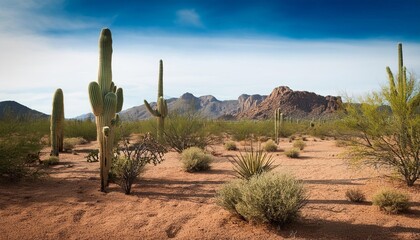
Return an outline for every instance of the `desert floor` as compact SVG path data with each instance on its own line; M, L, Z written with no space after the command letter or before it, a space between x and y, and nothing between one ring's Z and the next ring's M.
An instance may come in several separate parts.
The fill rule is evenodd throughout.
M274 171L293 173L298 179L303 180L309 193L308 203L302 210L299 220L280 229L272 226L250 224L231 214L215 204L214 195L224 182L234 179L232 166L227 157L239 153L234 151L225 151L221 145L215 146L213 152L215 161L211 170L200 173L187 173L182 171L178 153L170 152L165 155L165 161L157 166L149 166L139 181L134 184L131 195L125 195L118 185L111 184L108 193L99 192L99 163L88 163L85 158L88 150L96 147L96 142L76 147L77 155L66 153L60 155L60 164L49 168L47 177L34 181L0 184L0 239L201 239L281 239L285 238L298 239L420 239L420 187L418 182L414 187L408 188L388 171L369 168L356 169L349 167L339 155L346 149L336 146L335 140L324 140L309 138L300 159L289 159L281 151L274 153L277 164L281 165ZM396 188L411 195L411 212L398 215L385 214L371 204L372 194L384 187ZM345 200L345 191L350 188L359 188L366 194L367 203L353 203ZM284 138L280 144L280 149L287 149L292 145ZM47 158L48 149L45 149L43 158Z

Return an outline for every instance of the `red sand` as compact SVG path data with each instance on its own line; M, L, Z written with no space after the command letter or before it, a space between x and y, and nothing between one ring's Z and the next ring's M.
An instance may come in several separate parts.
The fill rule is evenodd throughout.
M420 239L420 187L418 182L414 187L408 188L401 181L385 176L393 175L384 170L378 171L370 168L352 169L339 157L345 148L336 147L335 141L309 140L300 159L289 159L281 152L274 153L279 172L291 172L299 179L303 179L310 195L308 203L302 210L300 219L280 230L271 226L250 224L231 214L215 204L214 196L216 191L224 182L234 178L232 167L226 156L237 154L233 151L225 151L220 144L212 149L217 156L210 171L199 173L187 173L182 171L178 153L172 152L165 155L165 161L157 166L149 166L139 181L133 185L132 195L125 195L117 185L111 184L108 193L99 192L99 163L88 163L84 157L88 149L94 149L96 142L76 148L78 155L68 154L60 154L60 164L48 169L49 177L32 182L0 185L0 239L188 239L281 239L285 238L300 239ZM411 209L408 213L397 215L384 214L371 204L371 196L382 187L396 188L409 194L411 198ZM359 204L350 202L345 199L345 191L349 188L359 188L366 194L367 202ZM292 145L285 140L280 143L281 149L287 149Z

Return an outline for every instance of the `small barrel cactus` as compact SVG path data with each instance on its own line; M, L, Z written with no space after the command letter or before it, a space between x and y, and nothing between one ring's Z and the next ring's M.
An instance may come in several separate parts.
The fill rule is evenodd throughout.
M50 122L51 140L51 156L59 156L59 152L63 151L64 123L64 103L63 98L64 100L62 88L61 90L60 88L56 90L53 98L52 111Z
M99 65L98 82L91 82L88 87L91 106L95 117L97 129L97 139L99 143L100 174L101 180L101 191L105 191L106 186L108 186L108 176L112 163L112 154L114 139L114 128L119 122L119 117L117 113L122 110L123 102L123 89L117 87L112 80L112 71L111 67L112 53L112 42L111 31L108 29L102 29L99 41Z

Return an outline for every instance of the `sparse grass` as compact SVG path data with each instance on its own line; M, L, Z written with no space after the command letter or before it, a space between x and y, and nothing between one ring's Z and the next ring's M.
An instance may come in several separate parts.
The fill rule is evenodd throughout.
M274 152L278 150L278 146L277 145L274 141L270 139L271 140L266 141L263 147L266 152Z
M277 166L273 165L274 161L272 155L264 152L260 149L254 150L251 144L251 148L243 153L239 152L239 155L231 158L231 161L233 165L233 169L236 173L239 178L248 179L255 175L259 175L272 170Z
M196 147L193 147L186 149L182 152L181 157L181 161L183 165L183 169L188 172L192 172L203 171L210 169L211 167L210 165L212 161L212 157L210 155L203 153L205 152L201 149Z
M227 183L217 192L216 200L217 204L230 211L241 216L248 221L264 223L269 223L281 226L294 220L298 216L300 209L306 204L307 195L302 183L290 175L282 174L273 174L267 173L257 176L255 176L248 180L238 180Z
M67 138L75 138L80 137L88 141L95 141L96 139L96 125L94 121L86 120L83 121L79 120L66 120L64 124L64 137Z
M293 143L293 147L295 148L299 148L298 149L302 150L306 147L306 143L302 140L297 140Z
M392 213L396 214L398 213L407 211L409 208L409 199L408 195L392 189L383 189L385 190L381 190L373 196L373 205L378 206L380 210L384 211L387 213Z
M224 144L224 148L229 151L234 151L238 150L236 143L233 141L229 141Z
M290 149L286 151L285 150L285 155L290 158L299 158L300 154L300 150L297 148L292 148Z
M359 189L347 189L345 195L346 199L352 202L364 202L366 198L365 197L364 193Z

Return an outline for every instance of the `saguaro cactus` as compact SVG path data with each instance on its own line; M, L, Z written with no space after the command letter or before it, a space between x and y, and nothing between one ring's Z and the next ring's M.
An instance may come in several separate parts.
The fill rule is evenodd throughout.
M280 110L280 108L276 108L274 112L274 118L275 136L275 141L278 145L279 141L279 136L280 130L283 120L283 114Z
M145 100L144 99L144 103L146 107L151 114L157 118L157 136L159 140L162 140L163 136L164 126L164 120L168 113L168 109L166 101L163 97L163 62L161 59L160 61L159 71L158 88L157 105L156 109L152 109L152 108L149 103Z
M64 121L64 110L63 93L62 89L58 88L55 92L54 94L52 108L52 112L50 121L51 141L51 156L59 156L59 151L63 151Z
M112 153L114 138L114 128L119 122L119 117L117 113L121 111L123 104L123 89L117 87L112 80L112 71L111 67L112 57L112 40L111 31L108 29L102 29L99 40L99 63L98 82L90 82L88 89L91 106L95 117L97 129L97 139L99 143L100 174L101 182L101 191L105 191L105 189L108 184L108 176L112 162Z

